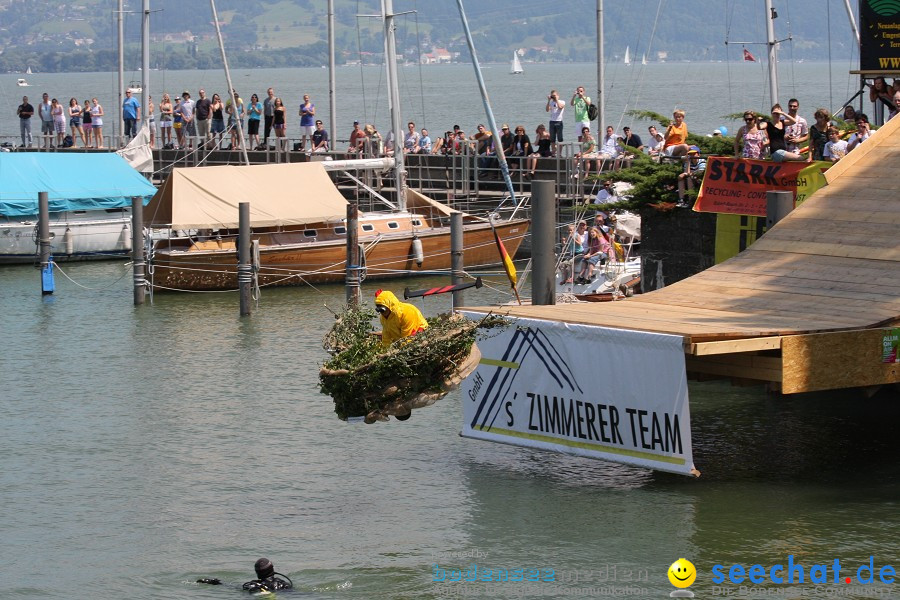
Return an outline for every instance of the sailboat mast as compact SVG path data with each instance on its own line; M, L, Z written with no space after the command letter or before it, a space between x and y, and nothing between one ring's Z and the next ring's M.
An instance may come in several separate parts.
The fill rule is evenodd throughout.
M215 0L210 0L213 18L226 77L226 81L228 88L227 92L231 100L234 113L235 123L237 126L240 140L244 140L243 120L238 113L237 98L234 93L234 90L227 61L215 3ZM246 166L250 165L247 149L247 144L241 142L242 155Z
M606 121L604 103L604 37L603 33L604 29L603 20L603 0L597 0L597 92L596 103L598 110L598 119L597 132L602 131Z
M334 147L336 138L336 124L337 120L336 103L335 54L335 23L334 0L328 0L327 10L328 28L329 78L329 94L330 116L329 137L331 141L332 148Z
M391 128L394 139L394 153L397 195L397 203L400 210L406 210L406 173L404 160L403 127L402 129L399 101L399 90L396 59L396 49L394 33L395 29L394 23L393 0L382 0L382 15L384 23L385 50L388 85L388 93L391 117Z
M777 52L777 42L775 38L774 27L774 19L777 18L777 13L772 5L772 0L765 0L766 16L766 25L768 56L769 74L769 86L771 105L778 103Z
M464 8L462 0L457 0L458 7L464 32L470 52L473 66L484 106L488 124L492 131L494 150L500 165L501 171L507 186L513 205L517 203L513 184L510 177L508 166L499 137L499 131L492 110L488 94L481 71Z
M150 83L149 79L150 63L150 0L143 0L142 7L142 35L141 39L142 43L142 75L141 109L142 123L149 123L150 116L149 109L149 105Z
M117 107L116 111L117 115L118 131L120 137L124 131L124 121L123 112L121 109L123 102L123 96L125 87L124 82L124 0L118 0L117 20L118 32L118 75L117 98Z

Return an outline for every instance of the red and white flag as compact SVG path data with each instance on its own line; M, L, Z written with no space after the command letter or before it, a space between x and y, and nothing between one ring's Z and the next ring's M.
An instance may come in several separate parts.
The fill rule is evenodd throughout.
M756 58L745 48L743 50L743 58L745 61L756 62Z

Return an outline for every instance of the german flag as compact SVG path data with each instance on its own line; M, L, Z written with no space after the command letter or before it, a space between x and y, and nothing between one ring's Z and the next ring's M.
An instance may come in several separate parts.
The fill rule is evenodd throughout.
M508 254L501 239L500 238L495 228L491 227L493 232L498 250L502 259L503 265L511 284L511 287L515 289L517 282L517 274L516 269L512 260Z

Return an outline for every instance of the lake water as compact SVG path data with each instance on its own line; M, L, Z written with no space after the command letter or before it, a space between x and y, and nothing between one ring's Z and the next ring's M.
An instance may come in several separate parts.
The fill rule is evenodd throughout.
M460 438L461 409L458 391L402 423L351 426L336 419L330 399L316 392L322 337L345 296L341 286L264 290L258 312L239 320L236 294L156 295L154 306L133 307L127 267L116 261L63 267L84 289L59 276L57 294L41 299L38 272L30 267L0 267L0 326L5 347L0 354L4 386L0 401L0 521L4 562L0 575L1 598L225 598L240 592L192 583L200 576L217 577L234 586L251 577L254 560L266 555L310 598L448 598L459 588L432 582L433 567L554 568L563 590L545 591L540 597L572 597L581 586L637 586L641 598L663 598L671 589L664 572L677 557L689 557L701 572L693 591L710 598L712 564L782 564L790 553L803 564L840 562L856 567L874 554L876 565L900 563L900 453L896 441L900 408L895 397L860 400L833 393L776 399L759 390L716 383L690 384L694 460L704 476L695 479ZM496 288L467 293L468 303L506 300L499 279ZM519 583L498 590L476 589L473 597L514 597L525 592ZM426 313L446 311L446 297L427 301ZM396 288L442 283L439 278L393 283ZM896 585L876 588L880 598L900 598ZM792 592L784 597L811 598L819 594ZM375 287L366 283L362 296L370 300Z
M669 116L674 108L685 108L690 131L706 135L723 124L734 134L739 123L722 118L748 109L769 110L767 74L761 63L652 63L645 66L609 64L606 74L606 106L607 122L618 130L629 124L642 136L651 123L623 115L628 110L650 110ZM400 67L401 116L429 129L433 139L457 123L469 134L486 118L471 65L459 64L421 67ZM509 75L509 64L485 65L483 72L498 127L502 122L524 125L530 136L538 123L547 122L546 98L551 88L557 88L568 103L577 85L583 85L590 96L596 98L597 71L594 64L526 64L524 75ZM15 111L24 92L35 106L45 91L67 106L71 96L81 100L96 96L108 114L104 131L109 135L116 110L116 73L41 73L26 76L31 86L23 89L15 85L16 74L0 75L0 133L18 144L19 126ZM287 106L288 137L297 137L299 122L297 112L303 93L309 93L318 110L317 114L329 127L328 69L305 68L301 69L235 69L232 74L233 85L247 102L253 92L264 98L270 85ZM786 107L788 97L798 97L802 114L812 123L812 114L819 106L837 109L858 90L858 78L848 75L850 64L833 64L830 78L828 63L783 63L779 65L781 103ZM348 139L353 120L373 122L384 134L390 127L383 68L340 67L337 71L337 139ZM222 69L203 71L151 71L150 89L157 106L164 90L174 97L188 89L195 100L199 89L223 95L227 87ZM574 114L567 109L564 132L569 140L575 140ZM140 79L140 72L126 72L125 80Z
M0 398L0 522L4 565L0 572L1 598L237 598L235 586L252 577L254 560L268 555L308 598L446 598L464 590L432 581L433 568L554 568L561 587L540 591L540 597L588 597L583 588L637 588L639 598L665 598L671 590L665 569L683 555L701 571L693 589L699 598L713 597L712 565L785 563L788 555L807 566L839 559L846 570L867 563L900 565L900 450L896 441L900 410L896 395L865 400L837 393L775 398L756 388L734 388L722 383L690 384L694 461L704 475L698 480L594 461L460 438L461 400L456 392L402 424L347 425L333 415L331 400L317 393L317 369L325 357L320 341L345 296L342 286L264 290L260 308L251 318L239 319L236 294L157 295L153 306L133 307L129 271L122 261L62 266L84 289L57 275L57 294L41 299L38 272L28 266L0 267L0 368L4 383ZM664 112L685 105L690 126L703 132L722 124L719 115L765 105L759 67L748 65L754 84L741 84L725 64L648 65L636 106ZM499 121L535 123L544 118L542 100L550 84L564 90L594 81L592 65L527 65L524 77L510 77L502 64L485 71ZM417 99L403 114L440 130L457 122L468 128L483 119L469 66L425 69L425 120ZM326 72L320 69L235 72L241 93L272 84L295 105L303 90L324 106ZM30 91L47 89L57 96L111 95L110 74L36 74ZM825 65L796 65L795 89L806 114L829 99ZM357 69L343 68L338 85L349 88L338 110L342 131L354 117L371 121L373 112L364 110ZM897 585L822 590L791 588L779 597L900 598ZM225 89L220 73L154 73L168 90ZM1 76L3 132L14 126L15 76ZM608 113L618 119L631 80L613 72ZM367 68L367 103L387 112L376 70ZM469 304L508 300L500 279L492 288L466 294ZM511 582L497 589L475 588L471 597L519 597L527 590ZM427 278L389 284L395 290L445 282ZM231 586L224 589L192 583L201 577L219 577ZM426 314L447 310L447 298L427 300ZM418 70L406 68L403 86L418 89ZM364 284L363 297L370 300L376 286Z

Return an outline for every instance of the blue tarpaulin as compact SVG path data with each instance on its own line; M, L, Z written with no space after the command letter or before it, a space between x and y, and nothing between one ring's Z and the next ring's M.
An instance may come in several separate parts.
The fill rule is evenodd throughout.
M75 153L14 152L0 154L0 214L14 218L38 214L38 192L48 191L50 212L59 212L77 210L99 210L111 208L130 207L132 197L142 197L145 206L156 191L155 187L121 157L113 153Z

